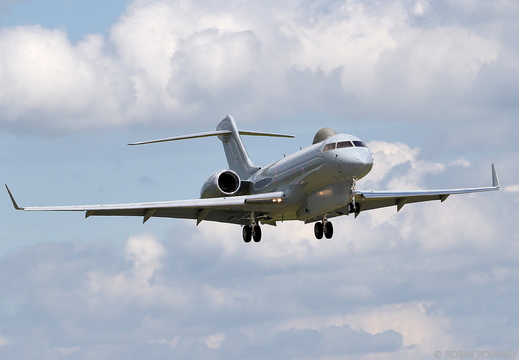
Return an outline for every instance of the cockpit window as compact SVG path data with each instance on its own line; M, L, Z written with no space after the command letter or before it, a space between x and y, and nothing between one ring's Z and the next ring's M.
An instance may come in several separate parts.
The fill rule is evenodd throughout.
M323 151L327 151L336 149L354 147L352 146L359 147L367 147L362 141L358 140L355 140L351 141L343 141L336 143L330 143L326 145L325 146L323 150Z
M337 144L337 148L342 148L353 147L353 145L351 141L341 141L343 142L338 142Z
M354 145L357 147L368 147L361 141L353 141Z
M324 147L324 151L327 151L335 149L336 145L336 143L330 143L328 144Z

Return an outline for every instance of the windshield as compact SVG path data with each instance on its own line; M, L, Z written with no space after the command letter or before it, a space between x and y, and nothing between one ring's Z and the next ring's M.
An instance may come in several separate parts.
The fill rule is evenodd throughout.
M343 141L335 143L330 143L325 145L323 151L327 151L336 149L354 147L367 147L364 142L363 142L359 140L354 140L352 141Z

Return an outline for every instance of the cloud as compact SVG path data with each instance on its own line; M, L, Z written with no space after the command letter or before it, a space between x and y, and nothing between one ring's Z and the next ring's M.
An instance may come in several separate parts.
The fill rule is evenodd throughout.
M117 243L95 242L90 243L62 242L37 244L11 251L0 259L2 310L0 314L2 343L0 355L8 357L16 352L21 360L45 352L47 358L72 355L79 359L147 356L151 354L187 358L286 358L315 357L425 359L434 351L507 347L515 343L517 313L515 309L518 245L515 200L498 194L451 197L444 203L407 204L398 214L395 208L364 212L356 219L347 216L332 219L336 233L333 240L315 241L312 227L298 222L279 223L277 227L264 226L262 243L243 244L239 227L203 221L197 228L193 223L173 220L171 233L166 236L147 234L135 235ZM409 183L426 189L435 173L447 179L453 172L473 170L465 161L449 164L430 162L420 156L420 150L401 143L375 142L371 145L382 172L359 182L359 187ZM500 208L487 211L494 196L499 196ZM497 319L505 319L502 327L494 325ZM489 309L478 316L481 305ZM35 341L43 336L49 340L44 343Z
M385 334L399 335L392 340L394 340L393 346L399 344L396 348L386 350L398 352L398 356L405 358L411 358L411 356L428 356L436 349L460 346L460 342L451 335L451 324L448 318L430 311L434 305L426 302L412 302L408 303L387 305L378 307L370 307L351 314L317 318L300 319L280 325L281 331L288 331L285 329L311 329L320 332L335 328L345 328L357 335L363 334L375 336ZM370 353L375 348L372 343L365 351ZM359 338L352 341L359 342ZM341 342L336 340L335 344Z
M408 204L398 213L392 207L334 219L334 240L315 241L312 226L297 222L280 223L277 227L264 226L262 243L243 244L239 227L226 224L172 220L170 234L144 233L112 241L93 239L83 243L72 240L38 243L38 238L0 257L0 357L24 359L171 358L199 359L274 358L429 359L435 350L513 349L519 336L517 321L518 236L516 180L517 46L514 36L518 11L516 3L400 1L377 4L365 2L200 2L145 0L131 2L106 38L94 33L73 44L63 29L47 29L38 25L1 28L0 81L0 128L18 133L59 134L135 125L174 124L210 121L210 127L227 112L249 121L291 118L322 116L342 122L385 119L393 124L408 121L422 122L426 133L429 123L442 123L428 151L410 133L407 140L369 141L376 162L372 173L357 185L363 189L463 187L490 184L490 162L497 162L504 192L449 197L445 203ZM473 151L445 157L445 148ZM151 183L149 177L140 177L140 183ZM145 225L153 231L153 219Z
M220 347L224 341L225 339L225 334L221 333L218 333L211 335L201 338L200 337L200 342L202 342L210 348L212 349L216 349Z
M36 131L47 132L59 132L76 131L104 124L117 124L124 112L124 103L129 100L125 95L125 91L131 91L128 81L119 76L118 65L101 54L104 41L100 35L90 35L75 46L70 43L64 31L57 29L51 30L35 25L25 27L5 28L0 31L0 42L5 51L0 62L0 77L5 85L0 92L2 120L7 128L15 129L32 128Z
M506 186L504 190L507 192L519 192L519 185L509 185L511 186Z
M450 18L443 22L432 21L445 14L427 1L410 2L396 1L377 5L362 2L280 3L228 3L216 5L209 1L194 3L179 1L131 1L120 19L112 26L108 39L98 34L90 34L76 44L71 43L63 29L47 29L37 25L3 28L0 32L0 45L5 50L0 57L0 79L4 85L0 91L1 127L18 132L59 133L151 122L204 120L213 122L215 114L236 113L248 120L286 116L295 112L322 111L327 115L343 118L427 121L472 119L475 113L481 113L481 96L492 108L498 100L483 94L482 89L490 85L497 92L510 93L491 80L501 76L499 64L507 62L507 78L516 73L517 50L499 37L501 33L454 22ZM472 6L455 4L457 12L473 11ZM515 5L508 4L510 12L518 11ZM483 26L491 20L479 20L477 25ZM509 118L508 111L499 115L504 119Z

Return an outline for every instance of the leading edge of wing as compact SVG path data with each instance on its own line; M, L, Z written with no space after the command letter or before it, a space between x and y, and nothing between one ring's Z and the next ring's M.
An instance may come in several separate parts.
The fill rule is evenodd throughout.
M399 198L403 197L426 196L435 196L460 194L482 192L499 190L500 188L499 180L497 174L494 163L492 165L492 186L473 188L451 189L427 190L405 190L401 191L385 190L379 191L375 190L357 191L356 194L360 195L366 199L385 198Z
M275 192L260 194L229 197L182 200L154 202L116 204L94 205L51 206L33 207L19 207L7 185L6 186L14 206L16 210L33 211L85 211L90 212L102 210L104 211L117 210L136 210L173 208L180 209L195 208L199 209L204 208L208 209L227 208L234 208L238 207L243 210L258 208L264 205L268 207L274 205L283 203L284 192Z

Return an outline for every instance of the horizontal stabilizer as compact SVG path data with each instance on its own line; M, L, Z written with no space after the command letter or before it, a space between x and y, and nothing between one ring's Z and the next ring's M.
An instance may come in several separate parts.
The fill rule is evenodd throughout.
M139 145L146 144L163 142L180 140L198 138L206 137L223 135L227 135L233 133L229 130L218 130L214 131L192 134L172 137L161 139L131 143L127 145ZM241 135L257 136L276 137L294 138L293 135L280 134L276 133L260 132L243 130L239 130L238 133Z

